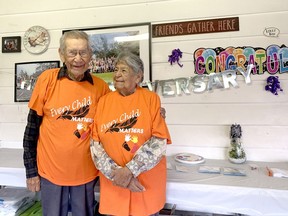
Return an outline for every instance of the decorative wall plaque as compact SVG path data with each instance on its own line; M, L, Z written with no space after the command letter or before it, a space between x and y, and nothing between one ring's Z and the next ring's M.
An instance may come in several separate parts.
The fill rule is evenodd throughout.
M193 21L179 22L172 23L156 24L152 25L152 37L155 38L157 37L176 36L195 34L212 33L220 32L239 31L239 18L237 17L231 17L229 18L212 19L202 20Z

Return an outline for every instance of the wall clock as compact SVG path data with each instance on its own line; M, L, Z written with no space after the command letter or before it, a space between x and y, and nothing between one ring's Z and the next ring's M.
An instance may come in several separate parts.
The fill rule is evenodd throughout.
M34 54L40 54L46 51L48 48L50 41L50 36L48 32L44 27L38 26L32 26L25 32L23 40L23 44L26 50L31 53Z

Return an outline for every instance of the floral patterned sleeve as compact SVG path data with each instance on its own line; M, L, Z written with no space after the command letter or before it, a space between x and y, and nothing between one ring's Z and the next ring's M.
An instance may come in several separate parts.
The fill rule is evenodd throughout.
M134 177L136 177L143 172L147 171L155 167L166 153L166 149L167 139L158 138L156 137L152 137L152 138L145 142L137 151L134 156L132 160L126 164L126 167L132 172Z
M117 168L121 168L121 166L117 165L108 155L105 151L101 143L92 139L91 138L90 145L90 149L92 158L95 165L98 170L101 171L104 176L110 180L112 180L111 174L112 174L113 169Z
M147 171L155 167L166 153L166 148L167 140L155 137L152 138L145 142L137 151L134 156L132 160L125 165L132 173L136 177L143 172ZM105 151L101 143L92 139L91 140L90 147L92 158L97 169L101 171L104 176L110 180L112 180L111 174L114 169L121 168L121 166L117 165L108 155Z

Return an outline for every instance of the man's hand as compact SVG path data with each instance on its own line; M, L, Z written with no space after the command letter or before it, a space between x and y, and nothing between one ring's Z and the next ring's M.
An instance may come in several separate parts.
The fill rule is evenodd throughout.
M28 190L32 191L33 192L41 191L40 190L40 177L38 176L30 178L28 178L26 180L26 182Z
M130 191L135 192L141 192L145 191L144 185L143 187L140 182L135 178L133 177L127 187Z
M111 176L113 180L113 183L114 185L126 188L130 182L130 181L133 176L132 172L126 167L122 167L124 168L117 168L112 171L112 175Z

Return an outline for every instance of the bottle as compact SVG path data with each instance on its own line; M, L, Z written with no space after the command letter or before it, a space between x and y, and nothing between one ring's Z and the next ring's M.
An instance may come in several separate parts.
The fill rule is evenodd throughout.
M231 139L230 146L228 149L228 158L230 162L235 163L244 163L246 160L246 154L243 147L242 148L242 143L241 139L242 135L242 130L240 125L238 124L234 124L231 126L230 137Z

